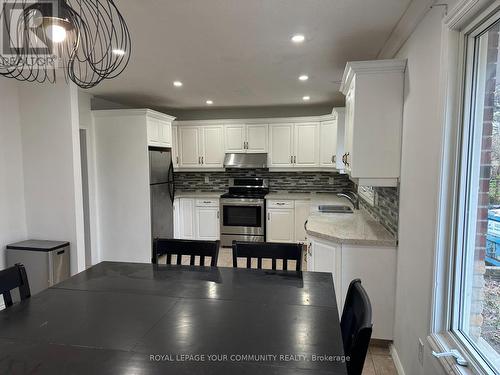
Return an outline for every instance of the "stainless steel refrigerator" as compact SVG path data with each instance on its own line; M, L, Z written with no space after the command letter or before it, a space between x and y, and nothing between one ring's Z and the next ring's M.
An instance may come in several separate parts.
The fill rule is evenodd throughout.
M150 190L151 212L151 217L152 239L159 238L173 238L173 204L175 193L174 176L171 149L149 147L150 176Z

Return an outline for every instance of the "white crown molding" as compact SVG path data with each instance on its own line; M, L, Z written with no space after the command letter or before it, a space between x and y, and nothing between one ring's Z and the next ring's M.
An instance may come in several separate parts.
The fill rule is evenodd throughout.
M350 86L350 85L354 75L379 73L384 72L397 72L404 73L406 68L407 63L406 59L393 59L391 60L380 60L362 61L348 62L345 69L340 88L340 91L346 96Z
M333 114L315 116L295 117L265 118L228 119L195 120L179 120L174 122L175 125L184 126L213 125L224 125L247 124L272 124L295 123L315 122L319 122L335 120L338 114L343 114L346 108L342 107L334 107L332 113Z
M173 121L177 118L160 112L149 109L144 108L142 109L122 109L100 110L93 110L92 113L95 117L112 117L121 116L125 117L128 116L147 116L152 117L163 120L169 121Z
M380 51L377 57L379 59L393 58L398 52L414 31L418 25L437 0L413 0L408 6L399 21L394 28L391 34Z

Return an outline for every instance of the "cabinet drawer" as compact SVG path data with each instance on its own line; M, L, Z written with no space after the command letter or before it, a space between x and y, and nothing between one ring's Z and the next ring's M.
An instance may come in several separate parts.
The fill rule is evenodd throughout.
M267 203L267 207L270 208L294 208L294 201L292 200L268 200Z
M196 206L199 207L218 207L219 205L219 200L217 199L197 199L196 202Z

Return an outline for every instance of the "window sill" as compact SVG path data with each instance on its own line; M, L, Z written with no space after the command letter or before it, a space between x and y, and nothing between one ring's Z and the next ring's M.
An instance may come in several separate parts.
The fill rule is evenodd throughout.
M476 358L472 358L463 348L461 344L451 332L446 331L429 335L427 339L432 351L440 352L449 351L456 348L468 362L468 366L461 366L457 364L455 358L451 357L433 358L439 363L440 363L446 373L452 375L496 375L488 368L484 367L478 362Z

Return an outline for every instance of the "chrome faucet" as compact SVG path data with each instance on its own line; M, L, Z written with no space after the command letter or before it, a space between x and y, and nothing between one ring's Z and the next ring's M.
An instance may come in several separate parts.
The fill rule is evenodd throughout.
M346 191L348 192L338 193L337 192L337 196L340 197L344 197L348 199L351 203L353 205L354 209L359 210L359 197L355 192L351 191Z

